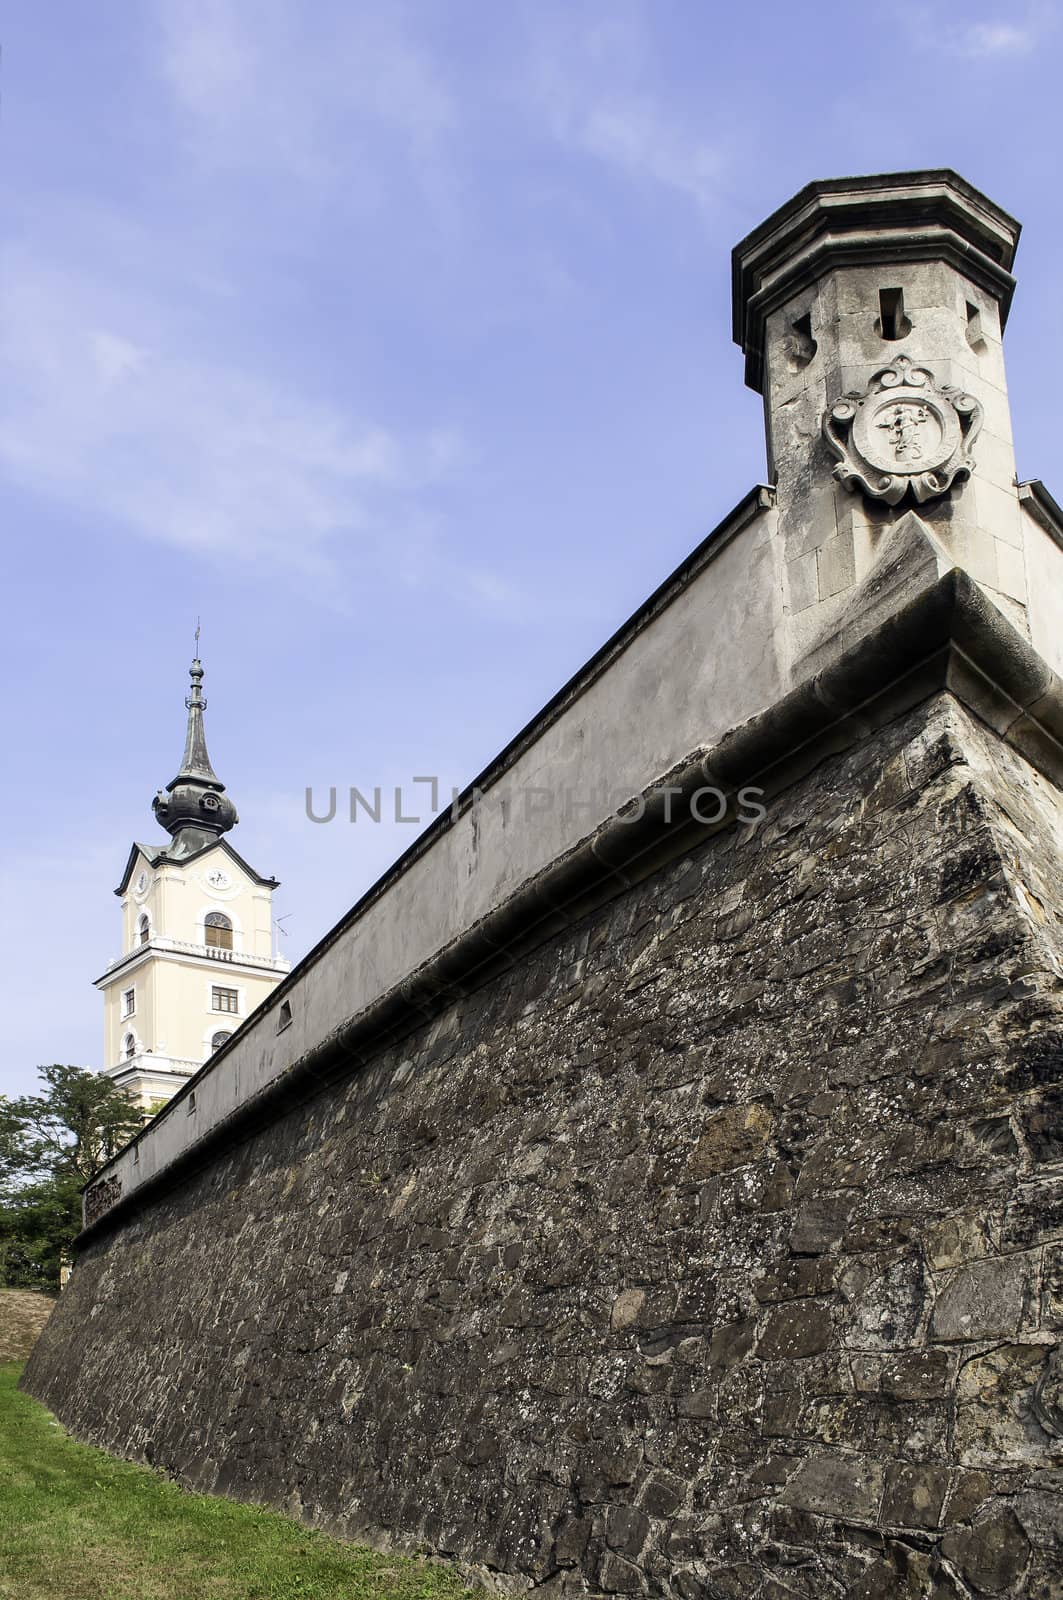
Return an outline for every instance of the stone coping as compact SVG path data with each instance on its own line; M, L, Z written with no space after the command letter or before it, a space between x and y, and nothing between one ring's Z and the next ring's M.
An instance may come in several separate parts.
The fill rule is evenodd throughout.
M640 813L636 798L576 847L563 855L421 967L315 1045L124 1196L112 1162L86 1190L86 1225L76 1242L79 1248L186 1175L208 1165L218 1149L240 1141L367 1062L377 1051L403 1038L545 941L719 829L735 825L738 791L755 785L770 799L834 754L841 753L937 692L951 693L1054 783L1063 788L1063 683L962 570L955 568L939 578L823 670L708 748L697 751L654 784ZM711 830L691 819L685 800L707 784L730 796L729 813ZM662 797L666 785L680 803L670 808ZM195 1089L192 1078L166 1110ZM115 1161L120 1161L150 1130L151 1124Z
M1063 510L1039 478L1018 482L1017 488L1020 501L1038 525L1063 549Z
M757 484L575 675L329 930L196 1075L197 1108L193 1121L175 1114L184 1096L175 1096L137 1135L136 1171L127 1170L125 1188L137 1187L202 1135L205 1125L228 1118L238 1097L252 1096L356 1012L396 985L584 837L617 805L637 794L699 742L711 742L784 693L781 659L767 641L782 628L772 577L768 524L773 515L774 491ZM538 837L529 851L514 854L512 839L475 809L478 799L505 798L508 787L553 781L554 771L572 777L574 751L579 753L579 781L605 761L615 779L616 798L589 818L525 830ZM647 721L652 731L631 727L629 760L617 761L602 716L602 695L612 696L612 737L621 737L641 699L674 665L669 704ZM730 662L747 647L750 628L775 664L766 677L750 671L737 676L729 664L703 671L698 661ZM732 606L730 630L720 614L737 588L753 605ZM427 905L431 914L418 923L413 944L401 929ZM722 670L731 682L731 692L712 696L712 681ZM382 955L377 946L382 929L390 944ZM589 761L584 736L597 748ZM466 876L474 868L479 881L475 887ZM108 1167L124 1165L124 1150Z

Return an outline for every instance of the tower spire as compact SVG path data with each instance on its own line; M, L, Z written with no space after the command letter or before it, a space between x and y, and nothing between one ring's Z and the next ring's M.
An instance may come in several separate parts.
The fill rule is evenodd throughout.
M169 854L189 855L233 827L238 820L235 808L213 768L207 750L203 715L207 704L202 689L204 670L197 652L190 667L191 689L184 701L188 715L183 758L177 776L153 799L153 810L157 819L174 839ZM199 626L197 619L196 646L198 652Z
M194 779L223 789L212 767L207 750L203 715L207 702L202 691L204 670L198 656L192 662L190 669L191 689L184 702L188 713L185 747L180 771L175 782L181 779Z

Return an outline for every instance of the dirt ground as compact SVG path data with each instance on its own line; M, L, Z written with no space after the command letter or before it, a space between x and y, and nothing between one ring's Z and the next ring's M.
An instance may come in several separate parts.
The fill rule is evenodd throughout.
M46 1323L55 1303L54 1297L39 1292L16 1289L0 1289L0 1362L23 1360L27 1358L37 1337Z

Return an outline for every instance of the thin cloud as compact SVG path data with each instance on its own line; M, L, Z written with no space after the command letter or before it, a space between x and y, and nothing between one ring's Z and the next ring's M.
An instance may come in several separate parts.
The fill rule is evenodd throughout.
M669 187L705 205L712 200L722 169L720 154L712 145L694 138L665 121L648 100L632 100L596 105L570 126L576 140L587 152L626 171L632 178L651 181Z
M1037 41L1039 30L1034 24L1018 25L1008 22L982 22L971 25L964 30L964 53L971 57L988 57L1029 54Z
M939 25L957 54L969 60L1003 61L1023 58L1032 53L1055 28L1058 10L1057 5L1038 0L1030 4L1013 7L1009 12L972 19L956 20L951 11L946 19L943 13ZM905 14L907 31L912 38L925 36L926 18L922 12L910 7Z
M532 23L531 65L525 84L525 98L535 117L559 143L609 166L633 181L667 188L706 208L713 202L725 165L721 145L664 107L653 87L649 64L652 54L641 7L630 7L625 13L544 23L537 19Z
M431 58L404 32L398 14L353 3L334 16L330 27L309 26L307 10L291 0L261 0L252 8L226 0L158 0L159 59L162 76L190 141L205 164L216 167L265 167L309 181L331 182L341 172L357 174L361 131L392 132L422 160L457 121L456 103Z
M37 259L10 252L3 263L3 338L0 344L0 458L13 478L34 490L79 506L90 504L141 537L165 542L215 561L328 573L352 539L370 551L378 537L421 519L423 493L461 457L459 441L445 426L416 437L371 419L352 419L275 378L198 354L168 321L164 308Z

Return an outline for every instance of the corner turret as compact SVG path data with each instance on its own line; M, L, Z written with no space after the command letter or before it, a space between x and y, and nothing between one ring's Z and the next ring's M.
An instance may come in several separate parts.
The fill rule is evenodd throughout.
M746 382L764 396L769 472L777 490L781 564L792 664L798 676L818 666L855 593L880 563L896 528L924 543L936 570L962 567L1022 633L1031 636L1023 506L1017 481L1001 337L1015 285L1011 272L1020 225L965 180L947 169L813 182L803 189L737 245L733 253L734 337L746 356Z

